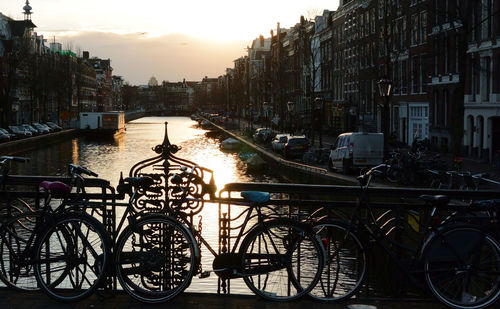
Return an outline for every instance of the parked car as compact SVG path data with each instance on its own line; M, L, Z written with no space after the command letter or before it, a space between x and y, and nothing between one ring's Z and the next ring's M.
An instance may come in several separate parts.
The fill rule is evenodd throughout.
M46 122L45 124L55 132L59 132L59 131L63 130L63 128L56 124L52 122Z
M269 128L258 128L255 131L254 135L253 133L253 140L257 142L265 143L271 141L271 140L274 136L274 132Z
M19 126L21 127L25 130L31 132L33 136L41 134L41 132L35 128L28 124L23 124Z
M11 141L10 140L10 136L2 132L0 132L0 143L5 142Z
M1 133L8 136L10 140L15 140L17 138L15 134L12 133L5 129L1 128L0 129L0 133Z
M40 123L33 123L33 127L34 127L43 134L47 134L52 132L54 131L47 126Z
M290 135L288 134L277 134L274 138L271 143L272 147L272 150L279 153L283 152L284 146L287 142Z
M330 170L340 170L347 175L352 168L372 167L382 163L383 162L384 138L383 133L350 132L349 132L339 135L335 143L332 147L330 153L328 166Z
M287 141L284 145L283 152L284 157L288 159L290 158L299 157L303 156L303 155L309 148L309 143L308 139L304 136L290 136Z
M12 126L8 126L9 130L14 134L15 134L17 138L24 138L31 137L32 135L32 133L26 130L20 126L18 126L10 125Z

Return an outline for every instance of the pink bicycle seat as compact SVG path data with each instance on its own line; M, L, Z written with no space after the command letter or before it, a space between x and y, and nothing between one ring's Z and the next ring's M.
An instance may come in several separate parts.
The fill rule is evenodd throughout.
M52 182L48 181L44 181L40 183L40 187L44 189L49 191L54 194L65 194L69 193L72 189L66 184L58 181Z

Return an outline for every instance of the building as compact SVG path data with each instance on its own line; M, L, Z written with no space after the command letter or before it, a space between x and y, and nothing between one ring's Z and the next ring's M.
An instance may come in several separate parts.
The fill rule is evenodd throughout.
M124 109L123 105L122 92L123 84L124 82L122 77L113 75L112 78L112 110L117 111L123 111Z
M457 63L457 70L461 77L465 77L464 83L464 99L463 136L462 143L464 153L470 156L488 161L500 158L500 19L498 15L500 4L500 0L483 0L474 2L460 1L456 2L460 5L456 11L460 13L460 18L465 18L466 22L462 22L461 37L449 42L450 46L454 41L464 45L464 49L453 52L447 57L452 69ZM446 28L446 19L441 21L441 29ZM455 74L451 74L447 77L456 80ZM441 74L442 79L447 78L446 74ZM460 64L465 60L465 65ZM461 55L465 58L460 60Z
M269 101L270 92L269 85L270 56L271 38L264 38L261 34L257 39L253 40L251 47L248 48L248 80L249 102L255 112L255 117L264 117L264 102Z
M111 111L113 108L113 93L112 95L113 84L112 73L113 69L111 66L111 59L101 59L96 57L92 57L91 59L86 59L93 67L96 73L96 78L97 84L96 93L97 111Z

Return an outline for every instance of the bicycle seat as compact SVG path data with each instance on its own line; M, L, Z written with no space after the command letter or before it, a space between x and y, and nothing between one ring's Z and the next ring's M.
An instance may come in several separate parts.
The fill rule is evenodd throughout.
M259 203L264 203L269 201L270 199L270 193L266 192L256 191L241 191L241 196L246 200L250 202Z
M40 187L50 192L51 194L56 195L64 195L70 193L71 189L67 184L57 181L52 182L48 181L43 181L40 183Z
M144 189L146 189L151 186L154 182L154 181L151 177L147 176L143 176L145 177L128 177L124 179L125 184L129 184L135 187L140 187Z
M449 196L445 195L421 195L420 198L426 202L428 202L434 205L444 205L448 204L450 200Z

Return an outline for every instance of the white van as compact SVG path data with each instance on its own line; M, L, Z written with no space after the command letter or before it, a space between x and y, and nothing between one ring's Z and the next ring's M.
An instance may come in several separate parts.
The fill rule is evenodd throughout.
M335 143L332 147L330 153L328 166L330 170L341 170L343 174L349 174L350 169L374 166L383 163L384 139L383 133L350 132L339 135Z

